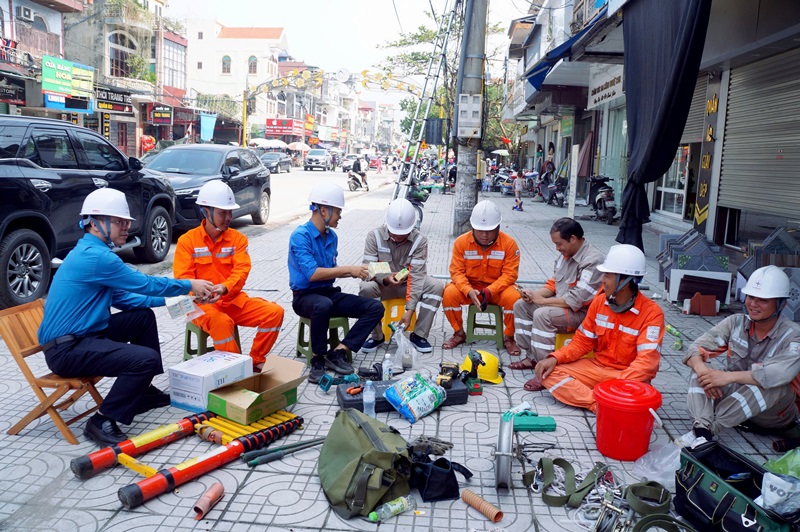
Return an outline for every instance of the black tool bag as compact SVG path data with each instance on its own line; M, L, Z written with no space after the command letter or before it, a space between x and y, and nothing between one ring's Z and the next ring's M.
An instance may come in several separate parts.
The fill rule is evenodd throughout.
M429 456L416 453L412 456L413 462L411 479L410 484L412 488L417 488L424 503L445 500L454 500L460 498L460 492L456 472L461 473L468 481L473 475L470 470L458 463L450 461L441 457L432 462Z
M676 471L676 493L674 502L677 512L699 530L707 531L716 530L730 532L742 531L777 532L787 532L798 529L800 521L800 512L783 517L772 511L764 509L753 502L761 493L762 478L766 470L745 457L716 442L710 442L695 447L682 449L680 457L680 469Z

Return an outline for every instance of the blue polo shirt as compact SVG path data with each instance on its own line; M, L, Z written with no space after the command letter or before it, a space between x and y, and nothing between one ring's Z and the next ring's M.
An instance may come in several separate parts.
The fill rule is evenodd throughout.
M102 240L87 232L66 257L56 273L45 304L43 320L38 331L39 343L44 344L63 335L74 335L80 337L107 329L112 307L122 310L136 308L147 308L164 305L164 297L188 294L191 290L191 281L149 276L135 270L124 263Z
M334 284L334 279L330 280L311 282L310 278L318 268L331 268L337 266L338 246L338 237L334 231L330 230L326 233L320 233L311 220L296 228L291 235L289 243L288 265L290 282L290 287L293 291L329 287Z

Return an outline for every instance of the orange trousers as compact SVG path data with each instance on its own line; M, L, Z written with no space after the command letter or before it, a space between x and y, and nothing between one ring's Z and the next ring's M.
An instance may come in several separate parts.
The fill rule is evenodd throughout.
M446 318L455 332L463 330L463 320L462 305L467 304L472 304L472 300L462 293L453 283L449 283L445 288L443 295L443 300L442 304ZM513 285L498 295L493 295L489 303L499 305L503 310L504 335L513 337L515 328L514 325L514 315L513 310L515 302L520 298L520 293ZM477 285L473 288L480 290L489 285Z
M267 354L276 342L284 317L284 309L276 303L259 298L248 298L241 308L234 305L199 305L205 314L192 321L212 337L215 350L237 353L241 352L235 341L234 334L234 324L249 327L257 327L257 332L254 339L250 353L254 365L264 362Z
M618 379L623 370L614 369L601 364L595 358L583 358L573 362L557 365L542 383L555 398L561 402L569 405L588 409L596 413L596 403L593 396L593 388L598 384L607 380Z

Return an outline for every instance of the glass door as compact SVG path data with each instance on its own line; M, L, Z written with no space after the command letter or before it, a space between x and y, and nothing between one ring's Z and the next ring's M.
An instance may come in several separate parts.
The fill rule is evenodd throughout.
M667 215L683 218L686 201L686 192L689 168L689 145L683 145L678 148L672 164L668 172L658 180L657 184L655 201L654 206L655 210Z

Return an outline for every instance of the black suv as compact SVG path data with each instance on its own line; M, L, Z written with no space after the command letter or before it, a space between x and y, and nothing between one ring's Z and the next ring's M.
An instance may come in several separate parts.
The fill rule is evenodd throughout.
M84 231L78 226L79 214L84 198L98 188L109 187L125 192L134 220L129 230L129 242L122 248L132 248L138 260L149 262L161 262L166 256L170 247L175 210L175 194L169 180L160 173L144 170L139 159L127 157L108 141L93 131L60 120L0 115L0 308L18 305L41 297L46 293L50 283L51 265L56 267L82 236Z

